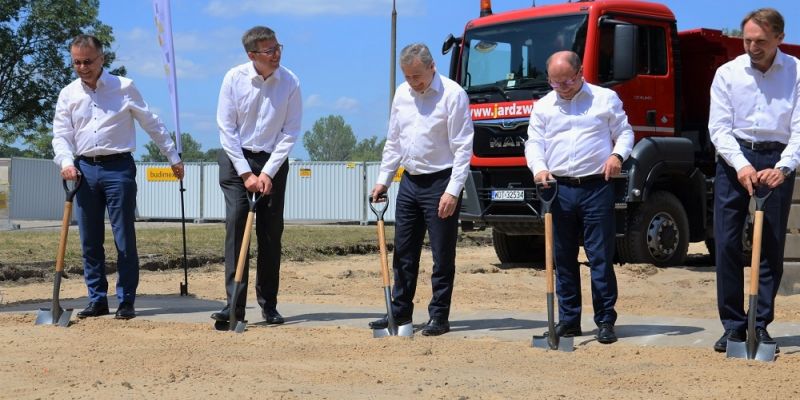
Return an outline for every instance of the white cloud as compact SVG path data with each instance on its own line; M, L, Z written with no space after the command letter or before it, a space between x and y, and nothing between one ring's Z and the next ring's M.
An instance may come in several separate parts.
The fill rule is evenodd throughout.
M211 0L204 10L207 14L218 17L232 17L246 14L269 15L285 15L306 16L327 15L366 16L385 15L391 13L392 0L304 0L282 1L244 0L233 2L222 0ZM423 0L396 0L398 13L402 11L404 15L417 15L424 14L426 10Z
M338 111L354 111L359 108L359 104L358 100L353 98L347 97L341 97L335 101L334 105L334 109Z
M304 104L304 107L310 108L314 108L323 106L323 103L322 96L318 94L312 94L307 97Z

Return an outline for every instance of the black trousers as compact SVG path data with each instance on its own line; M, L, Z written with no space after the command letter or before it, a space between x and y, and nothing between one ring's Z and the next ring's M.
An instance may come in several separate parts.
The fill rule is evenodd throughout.
M433 257L433 269L431 278L432 296L428 309L430 318L449 318L450 308L455 272L455 262L458 227L458 212L461 203L460 196L455 213L444 220L437 215L440 198L444 193L450 180L451 170L447 169L436 173L424 175L412 175L405 173L401 182L396 201L395 220L395 245L393 261L394 282L393 289L393 314L401 318L411 318L414 306L413 301L416 289L422 247L426 229L428 233Z
M284 208L285 192L288 173L288 161L283 163L274 178L271 194L259 202L256 208L256 218L255 223L258 251L256 263L256 278L255 287L258 304L264 309L275 308L277 301L281 255L281 239L284 227ZM220 151L218 157L220 186L224 194L226 206L225 267L225 277L227 298L230 299L234 284L234 276L241 246L249 207L247 192L242 179L237 173L232 163L224 151ZM269 153L253 153L245 150L244 154L254 174L259 174L270 157ZM236 308L244 310L246 303L246 296L249 274L249 263L250 253L248 252L239 296L236 300Z
M720 159L717 164L715 183L714 226L717 284L717 302L721 321L725 329L732 329L742 331L747 328L747 314L745 310L743 267L751 260L742 261L742 239L743 229L749 210L750 196L738 181L736 170ZM783 259L787 225L792 198L795 176L794 172L780 186L774 189L764 206L764 220L760 267L759 294L756 315L756 326L765 328L774 320L774 303L783 273ZM743 154L756 170L772 168L780 158L780 150L756 151L742 147ZM756 191L757 196L765 196L765 188L758 187Z

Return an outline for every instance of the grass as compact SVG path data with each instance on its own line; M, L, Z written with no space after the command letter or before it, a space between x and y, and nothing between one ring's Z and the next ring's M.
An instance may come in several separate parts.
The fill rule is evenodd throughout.
M282 255L284 259L297 261L318 260L340 255L376 253L378 249L376 226L340 225L286 225L282 241ZM0 280L39 276L53 269L59 242L59 230L33 231L0 231ZM177 227L137 228L137 246L142 268L154 270L182 267L183 250L181 228ZM207 263L223 262L224 257L224 225L217 224L187 224L186 231L188 266L194 267ZM65 267L69 273L82 271L81 253L78 232L74 227L70 229L65 256ZM461 234L461 243L465 245L481 244L490 243L490 234L484 232ZM105 247L107 263L113 266L117 257L111 232L107 227ZM386 239L391 250L394 234L394 226L386 226Z

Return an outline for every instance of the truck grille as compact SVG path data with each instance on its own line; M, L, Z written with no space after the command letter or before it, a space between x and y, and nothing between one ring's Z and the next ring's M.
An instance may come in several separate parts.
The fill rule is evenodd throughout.
M486 122L482 121L474 123L474 129L473 152L477 157L501 157L524 156L524 144L527 139L528 119L518 119L516 120L507 120Z

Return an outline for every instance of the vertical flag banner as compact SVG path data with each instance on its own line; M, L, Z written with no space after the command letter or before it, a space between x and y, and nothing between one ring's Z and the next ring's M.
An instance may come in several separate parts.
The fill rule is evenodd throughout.
M158 40L161 50L165 73L167 78L169 92L171 100L175 125L177 153L182 154L181 133L179 118L179 107L178 103L176 67L175 63L171 19L170 0L153 0L155 22L157 30Z

